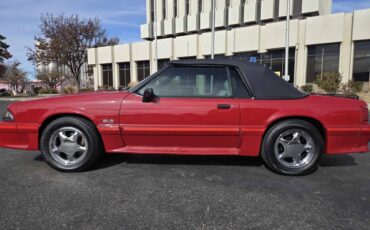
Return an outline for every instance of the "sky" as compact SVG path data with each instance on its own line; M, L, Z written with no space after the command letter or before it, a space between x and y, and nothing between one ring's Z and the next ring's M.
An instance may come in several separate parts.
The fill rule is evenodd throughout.
M22 64L21 67L29 73L29 78L33 78L34 68L32 64L27 61L26 52L26 47L32 47L35 35L39 35L39 26L41 14L51 13L56 15L62 13L66 15L77 14L83 18L90 18L97 17L102 21L102 27L106 29L108 37L118 37L121 43L140 41L140 25L146 22L145 8L146 0L0 0L0 33L7 38L6 42L10 45L9 51L13 54L13 59L19 60ZM354 10L361 9L370 8L370 0L333 0L333 13L342 12L350 12Z

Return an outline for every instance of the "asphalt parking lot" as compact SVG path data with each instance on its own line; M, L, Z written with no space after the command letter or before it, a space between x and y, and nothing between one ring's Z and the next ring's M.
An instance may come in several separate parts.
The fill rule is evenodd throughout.
M57 172L48 167L38 152L31 152L0 149L0 229L232 229L370 229L370 154L359 154L323 157L317 171L311 175L298 177L289 177L277 175L267 170L258 158L226 157L162 156L119 155L106 157L94 170L88 172L68 174ZM8 102L0 102L1 113Z

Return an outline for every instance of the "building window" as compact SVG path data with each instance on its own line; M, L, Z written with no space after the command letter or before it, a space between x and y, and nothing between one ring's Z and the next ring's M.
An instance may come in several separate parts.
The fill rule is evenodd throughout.
M356 41L354 44L354 52L353 73L353 80L356 81L364 81L369 82L370 80L369 78L370 74L370 40L366 40L368 41Z
M154 0L150 0L150 21L153 22L154 22L154 16L155 18L154 12L155 14L154 6L155 8L154 4Z
M201 13L203 9L203 1L202 0L198 0L198 12Z
M243 60L255 63L263 64L267 66L273 71L280 77L283 77L285 68L285 49L280 49L278 50L272 50L266 53L262 53L262 54L255 52L253 52L235 53L233 57L235 59ZM289 82L293 83L294 81L295 58L295 50L290 48L289 53L289 66L288 73L290 77L290 78Z
M171 59L159 59L157 62L158 71L159 70L163 68L168 65L168 64L170 60Z
M270 68L274 73L280 77L283 77L285 74L285 49L280 49L278 50L272 50L267 53L265 53L261 54L260 63L264 64ZM289 81L290 83L294 83L294 79L295 59L295 50L296 49L293 48L289 49L289 63L288 74L290 77Z
M180 57L179 60L194 60L197 58L195 56L192 56L188 57Z
M317 45L308 47L307 67L306 82L309 83L313 83L317 76L321 76L325 72L338 72L339 68L339 64L340 44L329 44L325 45Z
M235 53L232 57L234 59L242 60L252 62L257 62L257 59L259 64L260 60L259 62L260 56L261 55L257 53L257 52L243 52L239 53Z
M224 54L217 54L219 55L214 55L214 59L225 59L226 58ZM211 59L211 55L207 55L203 57L206 59Z
M302 12L302 0L294 0L293 3L293 17L296 18L301 16Z
M113 87L113 79L112 64L103 64L102 67L103 86L104 87Z
M275 0L274 3L274 13L273 17L274 21L277 21L279 18L279 14L280 0Z
M141 81L150 75L150 62L148 61L138 61L137 63L136 61L137 67L137 72L138 80Z
M226 8L229 8L230 6L230 0L225 0L225 4Z
M166 0L162 0L162 18L163 20L166 19Z
M189 0L185 0L185 15L189 15L190 11L190 5Z
M173 4L174 17L177 17L178 13L177 0L172 0L174 1Z
M261 10L262 0L257 0L256 11L256 22L259 23L261 22Z
M120 86L123 87L128 86L128 85L131 81L130 67L130 63L119 63L119 72Z

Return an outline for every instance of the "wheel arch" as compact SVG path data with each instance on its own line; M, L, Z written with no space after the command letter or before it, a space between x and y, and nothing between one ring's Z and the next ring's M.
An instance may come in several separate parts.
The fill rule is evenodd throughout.
M318 120L318 119L307 116L287 116L285 117L281 117L274 120L270 122L267 126L265 130L262 138L260 150L262 149L262 147L263 141L268 131L275 125L281 122L291 120L302 120L308 122L316 127L320 133L321 137L322 136L324 143L324 149L326 145L326 136L327 136L325 127L323 123Z
M84 119L90 122L96 127L96 125L93 120L89 117L85 115L77 113L56 113L58 114L53 114L47 117L42 121L40 126L38 130L38 149L40 149L40 139L42 134L44 130L47 126L48 125L55 120L64 117L76 117ZM99 131L98 132L101 139L101 135Z

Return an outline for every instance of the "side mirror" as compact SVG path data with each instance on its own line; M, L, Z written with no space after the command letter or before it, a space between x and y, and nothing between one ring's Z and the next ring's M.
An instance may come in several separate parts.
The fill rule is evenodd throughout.
M149 88L145 89L142 100L142 102L147 103L153 102L156 97L154 93L154 90L152 88Z

